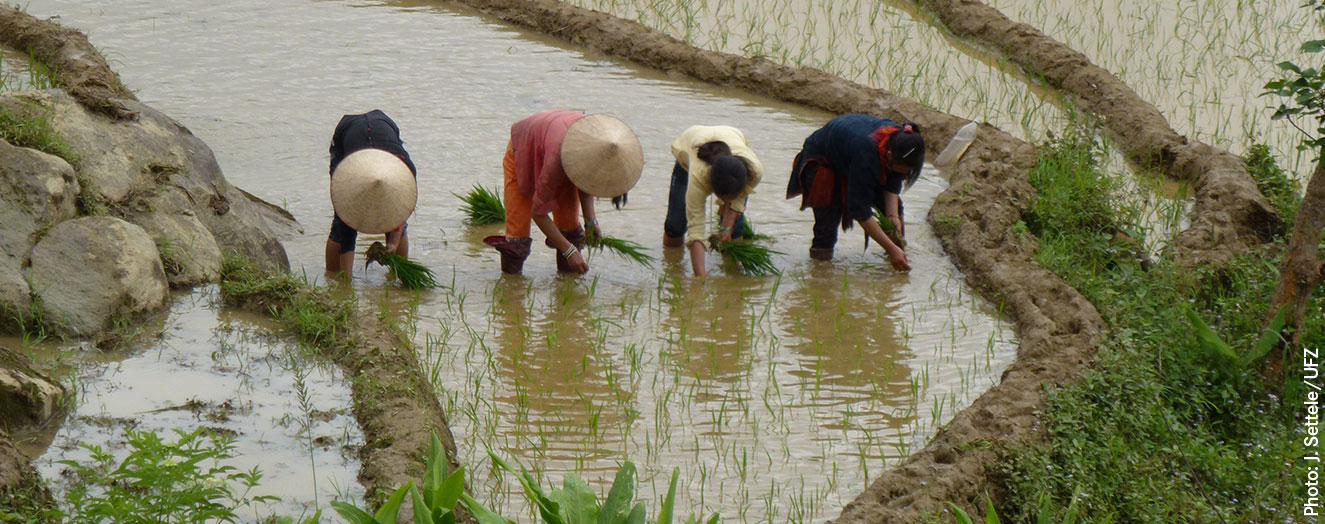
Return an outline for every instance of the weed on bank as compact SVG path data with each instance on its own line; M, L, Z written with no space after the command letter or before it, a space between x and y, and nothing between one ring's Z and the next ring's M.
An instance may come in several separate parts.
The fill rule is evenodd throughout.
M1023 218L1027 229L1039 239L1038 260L1077 289L1096 306L1110 328L1101 335L1095 361L1076 384L1049 392L1045 414L1046 440L1010 453L1002 466L1006 491L998 512L1010 521L1060 520L1072 514L1087 522L1282 522L1298 514L1305 495L1303 464L1299 461L1301 436L1297 410L1304 396L1300 378L1301 348L1274 347L1281 354L1247 364L1226 361L1198 341L1199 327L1185 312L1188 307L1226 343L1241 352L1257 343L1278 276L1279 243L1260 253L1244 255L1221 267L1182 268L1163 252L1153 265L1134 251L1128 237L1141 241L1140 211L1117 202L1118 183L1098 169L1102 149L1092 133L1080 129L1045 146L1030 178L1040 199ZM1308 315L1302 345L1309 348L1325 346L1322 292L1316 289ZM1259 182L1283 188L1282 173L1262 154L1247 159ZM1277 191L1274 200L1279 212L1296 212L1296 191ZM1286 361L1288 369L1272 369L1265 361Z

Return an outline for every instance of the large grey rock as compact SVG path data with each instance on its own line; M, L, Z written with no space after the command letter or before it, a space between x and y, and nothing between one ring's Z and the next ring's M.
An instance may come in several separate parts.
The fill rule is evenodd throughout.
M131 319L163 307L169 292L160 256L155 243L143 228L120 219L111 217L85 217L62 222L53 227L32 249L28 274L33 288L40 297L42 310L47 321L54 321L62 332L80 336L91 336L106 330L116 318Z
M76 198L79 188L72 166L60 158L34 150L14 146L0 139L0 310L10 309L10 315L27 310L29 303L29 288L22 272L29 252L38 235L50 225L73 216L76 212Z
M0 347L0 423L7 431L22 426L36 426L44 424L59 412L61 403L67 392L65 388L42 373L33 369L31 361L25 357L4 347Z
M154 198L153 209L147 212L131 212L126 219L144 228L157 245L169 283L173 287L188 286L213 280L217 276L222 265L223 257L214 235L199 219L182 190L174 187L166 187Z
M104 202L105 210L82 210L109 213L143 225L158 243L162 252L178 257L170 261L172 284L186 285L210 278L219 266L217 253L230 249L271 270L288 270L288 259L278 239L298 231L298 226L291 215L227 183L210 149L184 126L155 110L134 100L119 101L139 116L131 120L113 120L84 108L62 91L49 91L0 94L0 107L25 114L44 113L55 131L77 155L84 202ZM181 254L182 245L193 246Z

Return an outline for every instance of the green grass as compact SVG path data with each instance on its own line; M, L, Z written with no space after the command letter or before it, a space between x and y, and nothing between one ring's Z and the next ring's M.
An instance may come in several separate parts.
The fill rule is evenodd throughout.
M1088 133L1078 133L1046 145L1030 178L1041 196L1024 221L1041 242L1037 258L1093 302L1111 327L1102 337L1095 362L1077 384L1050 392L1044 417L1047 441L1014 451L1003 466L1008 494L999 513L1029 521L1046 505L1064 512L1078 491L1086 495L1076 500L1082 515L1138 522L1239 522L1280 520L1305 495L1298 478L1304 473L1293 443L1298 442L1294 410L1302 391L1282 384L1280 376L1264 377L1256 365L1228 370L1200 348L1195 331L1179 304L1187 304L1234 348L1250 348L1259 336L1277 274L1274 256L1246 255L1225 266L1187 269L1162 260L1148 271L1110 241L1112 231L1136 229L1136 211L1109 197L1115 184L1097 169L1100 149ZM1307 323L1317 327L1303 338L1308 348L1325 345L1319 326L1325 325L1318 290Z
M306 281L291 274L270 272L232 252L227 252L220 274L219 284L224 300L228 303L267 312L293 331L300 341L315 347L328 348L344 342L343 337L348 334L352 315L352 300L334 298L327 289L311 287Z
M1300 203L1301 187L1291 175L1276 164L1267 146L1258 144L1251 147L1242 157L1259 190L1269 201L1281 218L1285 218L1285 227L1279 234L1287 234L1293 224L1287 217L1296 216Z
M49 113L34 106L27 111L17 112L0 106L0 137L13 145L38 150L59 157L76 166L79 158L69 145L51 126Z
M477 184L472 187L469 193L462 195L451 193L462 200L461 210L466 216L465 223L473 226L504 223L505 219L504 205L499 190L493 190Z

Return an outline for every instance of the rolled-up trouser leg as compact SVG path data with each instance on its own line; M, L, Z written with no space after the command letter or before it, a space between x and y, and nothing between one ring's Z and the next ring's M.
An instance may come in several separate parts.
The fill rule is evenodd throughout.
M485 243L497 249L501 256L501 268L504 274L520 274L524 263L531 251L532 239L528 237L518 238L511 238L499 235L484 238Z
M841 207L835 205L813 208L815 220L813 228L813 237L809 255L816 260L832 260L833 251L837 238L842 216Z
M689 174L677 161L674 166L669 189L668 206L664 222L664 246L669 247L681 246L688 227L686 212L686 197Z

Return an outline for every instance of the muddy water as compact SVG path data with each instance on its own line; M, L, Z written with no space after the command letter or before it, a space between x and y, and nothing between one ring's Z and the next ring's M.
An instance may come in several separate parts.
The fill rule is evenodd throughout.
M807 256L811 217L781 196L790 162L805 137L831 116L641 69L462 12L420 2L179 2L46 0L28 10L87 31L143 101L181 120L213 148L230 181L295 213L306 232L284 240L295 268L317 279L331 208L326 196L326 144L340 115L379 107L395 118L420 172L420 206L410 223L411 255L437 271L448 288L417 294L390 289L380 268L355 268L362 307L413 318L423 362L449 415L464 462L475 466L473 488L516 519L527 509L511 482L486 468L485 445L514 456L552 479L574 470L601 487L621 459L640 465L643 497L659 495L673 467L681 467L683 508L718 510L735 522L818 520L832 516L884 467L923 442L939 424L990 385L1014 355L1011 332L995 321L997 308L974 299L921 219L944 182L931 172L906 195L911 274L891 272L878 249L864 250L858 229L843 235L833 264L810 263ZM645 173L624 211L599 203L605 233L640 242L661 258L656 268L645 268L606 254L594 254L588 276L557 277L550 249L536 249L522 277L501 277L495 252L480 242L501 227L466 228L453 195L477 183L496 185L510 122L551 106L615 114L633 126L645 147ZM743 128L769 172L748 207L757 232L772 235L782 277L748 278L710 257L710 278L690 278L679 252L662 252L660 235L670 171L669 142L693 123L724 123Z
M73 387L76 407L61 422L44 429L14 433L15 441L26 454L38 456L38 470L63 490L68 467L55 461L73 460L86 464L92 453L81 445L96 445L122 459L127 450L127 431L154 431L169 442L177 438L170 430L192 431L199 428L233 439L235 459L228 464L243 470L259 466L264 480L251 495L275 495L283 501L242 511L251 521L275 513L298 515L315 509L313 500L328 501L336 497L362 498L363 489L355 480L358 468L357 450L364 438L349 411L349 388L337 371L308 360L300 349L270 335L274 325L253 315L220 308L218 290L208 286L191 293L176 294L170 311L125 334L122 340L103 350L51 341L32 344L21 340L0 340L4 346L31 353L40 362L59 362L55 376Z
M1295 149L1303 136L1286 121L1270 121L1271 108L1281 101L1259 97L1263 85L1277 74L1280 61L1311 62L1297 47L1325 31L1318 17L1308 16L1298 2L1249 2L1233 0L1146 1L996 0L986 2L1014 20L1028 24L1075 49L1118 76L1163 113L1177 132L1241 153L1252 143L1267 143L1286 166L1304 181L1313 167L1310 156ZM570 0L574 4L633 19L704 48L746 55L761 55L783 63L816 67L865 84L908 96L955 115L986 121L1032 142L1043 141L1047 131L1059 132L1068 116L1059 97L985 51L953 40L910 0L816 2L807 0L721 0L714 2L667 2L604 0Z

